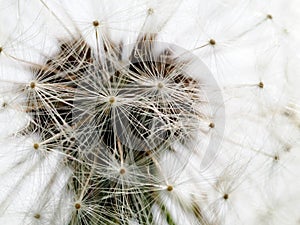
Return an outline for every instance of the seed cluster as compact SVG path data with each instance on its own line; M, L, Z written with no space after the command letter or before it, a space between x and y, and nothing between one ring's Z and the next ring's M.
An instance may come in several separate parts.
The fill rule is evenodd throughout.
M185 72L185 67L189 61L181 61L175 56L171 49L162 49L159 53L155 53L155 35L148 34L139 38L136 44L132 46L129 56L124 61L124 51L126 47L121 43L117 45L111 41L103 40L95 50L80 38L74 40L61 42L59 52L47 60L44 65L32 69L35 78L29 85L27 93L27 110L32 116L31 124L26 128L26 132L34 132L39 135L49 151L54 149L59 151L65 156L63 163L73 169L73 175L67 187L76 195L74 217L79 218L79 224L128 224L128 218L133 218L141 224L151 224L151 207L156 202L158 181L154 179L158 167L156 161L162 151L172 151L172 143L177 142L184 143L197 128L199 121L203 116L197 107L201 102L199 81L194 79ZM93 210L98 211L91 216L87 213L78 216L83 209L87 206L93 205ZM173 191L173 186L169 185L167 191ZM33 149L38 149L39 145L35 144ZM93 26L99 26L95 21Z

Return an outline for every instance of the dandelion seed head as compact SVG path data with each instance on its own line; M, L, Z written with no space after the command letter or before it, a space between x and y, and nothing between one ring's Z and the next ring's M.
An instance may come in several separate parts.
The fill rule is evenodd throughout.
M17 196L24 196L27 183L35 187L39 209L26 211L44 213L29 213L26 224L120 224L243 224L248 216L239 205L245 204L245 211L253 212L250 204L238 190L245 188L254 190L250 198L259 199L259 194L266 194L257 186L271 187L268 195L275 199L272 191L280 185L271 185L276 180L285 181L293 176L281 176L274 172L299 171L289 158L298 152L294 140L298 140L296 132L300 126L296 92L290 88L290 83L296 83L285 70L287 61L294 56L277 32L286 26L274 10L270 8L278 20L278 24L268 23L274 17L257 7L255 1L222 1L181 3L181 1L134 1L98 3L89 0L77 5L64 2L54 2L42 0L4 4L1 12L12 7L19 9L12 15L18 22L5 42L5 51L0 47L8 66L1 61L1 76L8 77L12 74L29 75L26 81L7 79L6 83L15 83L16 96L2 103L1 121L18 123L20 111L25 113L31 120L0 138L29 138L28 143L12 141L11 145L15 158L9 162L1 177L9 177L12 172L18 174L13 185L4 183L6 194L0 195L0 210L6 207ZM163 41L164 35L176 37L187 49ZM7 142L0 153L1 165L3 155L8 158ZM38 150L42 147L48 154L37 154L32 149ZM287 91L293 93L294 98L286 98ZM287 145L292 146L291 152L284 151ZM288 43L293 43L289 37L285 37ZM278 74L278 79L275 83L274 74ZM270 220L276 216L270 213ZM226 111L226 131L225 126L225 105Z

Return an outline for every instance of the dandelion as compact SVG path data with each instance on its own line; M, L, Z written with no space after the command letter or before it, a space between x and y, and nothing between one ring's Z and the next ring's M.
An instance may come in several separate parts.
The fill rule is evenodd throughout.
M276 0L266 3L245 0L181 1L90 1L80 2L31 0L22 2L13 1L1 2L0 73L0 164L1 193L0 198L0 222L7 224L63 224L68 225L91 224L200 224L281 224L287 220L290 225L300 222L296 210L299 200L299 109L297 80L298 64L297 2ZM291 12L282 11L283 6Z

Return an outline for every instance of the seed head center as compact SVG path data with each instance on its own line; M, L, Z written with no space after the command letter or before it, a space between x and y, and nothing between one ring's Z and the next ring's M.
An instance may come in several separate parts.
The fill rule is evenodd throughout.
M111 96L108 101L110 104L114 104L116 102L116 98L113 96Z
M149 15L152 15L154 13L154 9L153 8L149 8L147 11L148 16Z
M258 87L262 89L264 88L264 83L263 82L259 82Z
M173 186L169 185L168 184L167 191L171 192L173 190Z
M33 147L36 151L39 147L39 144L38 143L34 143Z
M74 205L75 209L79 210L81 208L81 204L79 203L77 203Z
M94 20L96 21L93 21L93 25L94 27L98 27L100 24L98 20Z
M34 215L35 220L36 219L40 219L41 215L38 213Z
M31 82L30 84L30 88L33 89L36 87L36 83L35 82Z
M211 45L215 45L216 43L217 42L213 39L210 39L209 44Z
M224 200L226 200L230 197L229 196L228 194L224 194L224 197L223 195Z
M163 89L164 88L164 84L162 82L158 82L157 87L159 89Z
M123 168L121 168L119 172L122 176L123 175L126 173L126 170Z

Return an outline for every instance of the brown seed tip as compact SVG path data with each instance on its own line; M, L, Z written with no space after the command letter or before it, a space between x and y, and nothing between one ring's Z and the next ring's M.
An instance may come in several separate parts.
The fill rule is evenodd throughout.
M41 215L37 213L37 214L34 215L35 220L36 219L40 219L41 217Z
M34 89L36 85L35 82L31 82L30 84L30 88L33 89Z
M217 42L213 39L210 39L209 44L211 45L215 45L216 43Z
M223 198L226 200L230 197L229 196L228 194L224 194Z
M0 53L4 50L2 49L4 48L0 47Z
M116 100L115 97L114 98L113 96L109 98L109 103L111 104L115 103Z
M164 86L164 84L160 82L157 84L158 89L162 89Z
M153 8L149 8L147 11L148 16L149 15L152 15L154 13L154 9Z
M274 17L270 14L267 14L266 18L267 16L267 20L268 19L272 20L273 18Z
M173 190L173 186L170 185L167 187L167 191L171 192Z
M93 21L93 26L96 27L100 25L98 24L100 24L98 20L94 20L96 21Z
M81 208L81 204L79 203L77 203L74 205L75 209L79 210Z
M260 88L264 88L264 83L263 82L259 82L258 87Z
M38 143L34 143L33 147L36 151L39 147L39 144Z
M121 168L119 172L121 175L125 174L126 172L127 171L123 168Z
M214 128L215 126L215 125L212 121L209 125L210 128Z

